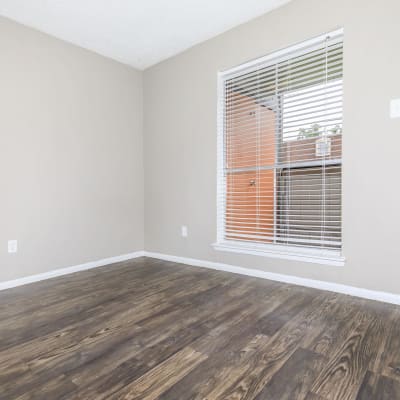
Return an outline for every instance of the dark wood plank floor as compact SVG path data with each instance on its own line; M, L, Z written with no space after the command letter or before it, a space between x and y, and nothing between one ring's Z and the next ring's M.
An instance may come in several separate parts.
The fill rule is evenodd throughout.
M151 259L143 258L0 292L0 399L37 400L94 399L157 399L170 400L233 399L277 400L288 399L332 400L400 399L400 308L393 306L337 294Z

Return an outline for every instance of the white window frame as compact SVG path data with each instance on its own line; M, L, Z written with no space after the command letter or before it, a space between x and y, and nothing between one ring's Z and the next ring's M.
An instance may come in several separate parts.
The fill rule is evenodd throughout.
M217 117L217 152L218 156L217 165L217 241L213 245L214 249L218 250L266 257L270 257L336 266L343 266L345 262L345 258L343 255L343 250L322 249L271 244L230 240L225 239L225 226L224 222L225 210L225 202L220 201L221 198L225 198L226 184L224 172L225 163L224 144L225 126L224 128L225 108L225 82L228 80L254 70L259 66L263 68L314 50L320 48L322 42L329 36L330 41L338 40L338 42L343 40L343 29L338 29L290 47L224 71L218 72L218 90Z

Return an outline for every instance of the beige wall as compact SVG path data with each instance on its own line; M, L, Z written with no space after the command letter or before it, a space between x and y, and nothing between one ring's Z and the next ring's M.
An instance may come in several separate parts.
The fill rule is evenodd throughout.
M400 120L389 119L389 100L400 95L400 53L398 49L400 3L396 0L377 2L370 0L294 0L288 5L195 47L146 71L144 77L145 229L143 223L142 85L142 73L87 51L1 18L0 27L0 282L20 277L143 249L143 229L146 250L225 263L378 290L400 293L400 268L398 239L400 235L400 188L397 177L400 142ZM345 268L218 252L211 247L216 237L216 72L342 26L345 30L345 129L343 145L344 157L344 250L347 260ZM19 252L13 256L7 253L7 239L19 239ZM180 237L180 225L188 225L189 238Z
M400 120L389 120L389 102L392 97L400 97L400 53L398 49L400 4L398 0L379 2L368 0L295 0L286 6L197 46L146 71L144 75L145 181L145 250L261 269L267 271L329 281L371 289L400 293L400 187L399 178ZM343 147L344 155L344 250L347 260L345 268L218 252L211 247L216 237L216 144L217 72L342 26L345 30L345 122ZM189 235L186 239L180 236L180 225L188 225Z
M1 185L0 206L0 281L3 281L143 249L143 171L142 148L142 74L133 69L4 19L0 17L0 181ZM19 253L12 255L7 253L7 239L19 239Z

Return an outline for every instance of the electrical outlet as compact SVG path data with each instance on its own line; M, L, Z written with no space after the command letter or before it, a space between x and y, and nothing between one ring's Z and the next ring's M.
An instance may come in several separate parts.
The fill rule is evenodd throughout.
M400 118L400 99L392 99L390 105L390 115L392 119L396 118Z
M17 253L18 249L18 244L17 240L9 240L8 243L8 253Z
M188 235L188 230L187 226L181 226L181 233L182 237L187 237Z

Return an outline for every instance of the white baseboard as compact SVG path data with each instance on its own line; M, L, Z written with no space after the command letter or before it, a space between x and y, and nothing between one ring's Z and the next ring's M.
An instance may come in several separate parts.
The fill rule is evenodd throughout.
M144 256L144 251L138 251L136 252L130 253L122 255L103 259L69 267L58 269L43 273L29 276L9 281L0 282L0 291L11 288L56 277L73 273L103 266L136 258Z
M262 271L257 269L246 268L220 263L170 255L144 251L144 256L200 267L224 271L244 275L297 285L335 292L362 298L400 305L400 295L386 292L377 291L344 285L335 283L304 278Z
M391 293L366 289L345 285L329 282L303 278L295 276L267 272L256 269L247 268L215 262L157 253L145 251L138 251L132 253L103 259L61 269L58 269L47 272L0 283L0 291L11 288L56 277L103 266L144 256L188 265L218 270L270 280L297 285L335 292L362 298L400 305L400 295Z

